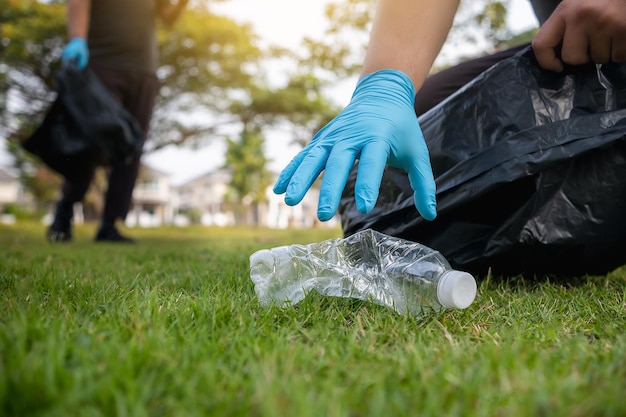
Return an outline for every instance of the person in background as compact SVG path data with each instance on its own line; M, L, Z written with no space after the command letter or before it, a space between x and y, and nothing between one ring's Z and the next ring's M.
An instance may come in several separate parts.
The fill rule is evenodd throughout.
M156 37L156 24L159 19L168 29L178 19L189 0L182 0L172 3L168 0L67 0L67 24L69 40L62 53L63 64L73 61L82 69L87 68L94 72L111 93L138 122L144 133L145 141L159 85L156 75L158 56ZM138 176L141 155L137 155L129 164L121 163L110 167L103 216L95 240L109 242L135 242L130 238L121 234L115 223L124 220L130 208L133 190ZM57 203L54 219L47 232L48 240L55 242L72 240L71 224L74 203L82 201L91 183L96 166L80 181L65 180L62 186L60 199Z
M359 79L350 102L341 113L315 135L312 140L281 172L274 186L274 193L284 194L287 205L297 205L319 175L324 171L318 205L318 217L322 222L331 219L336 212L351 169L355 161L359 160L355 191L356 206L360 212L367 213L375 206L384 169L388 165L406 171L414 194L414 204L425 220L432 220L437 216L434 180L428 151L416 116L429 109L493 64L516 53L521 47L462 64L441 74L436 74L427 79L428 73L448 34L460 0L380 0L376 11L367 52ZM564 64L575 65L626 61L626 0L531 0L539 21L543 23L531 44L539 65L548 71L562 71Z

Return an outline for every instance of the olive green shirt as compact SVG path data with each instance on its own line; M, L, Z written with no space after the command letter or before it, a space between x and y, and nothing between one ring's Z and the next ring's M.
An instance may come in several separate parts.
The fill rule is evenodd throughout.
M89 30L87 40L90 53L90 61L91 65L155 74L158 64L158 52L157 48L155 23L156 11L156 0L92 0L91 5Z

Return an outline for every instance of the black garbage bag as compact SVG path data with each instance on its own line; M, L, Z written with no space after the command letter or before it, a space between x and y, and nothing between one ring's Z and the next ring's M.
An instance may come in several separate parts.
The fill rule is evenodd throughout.
M74 65L66 65L56 73L57 98L48 111L42 123L31 136L22 143L23 148L37 156L52 169L68 179L79 178L89 172L92 166L108 166L120 163L129 163L142 147L142 131L137 121L115 99L92 71L79 69Z
M454 267L481 275L489 270L498 275L520 275L550 274L565 276L606 273L626 263L626 64L593 65L571 68L559 74L543 70L538 66L532 50L528 48L488 69L460 90L419 118L430 153L437 186L438 217L431 223L420 217L413 203L413 193L404 172L389 167L385 172L377 205L369 214L358 213L354 200L355 168L351 174L339 208L345 236L367 228L422 243L440 251Z

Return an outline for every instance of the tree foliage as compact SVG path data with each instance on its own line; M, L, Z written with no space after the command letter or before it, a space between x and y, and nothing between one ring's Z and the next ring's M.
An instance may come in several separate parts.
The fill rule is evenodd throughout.
M258 46L259 40L249 25L239 24L229 18L216 15L202 3L196 2L194 7L187 10L172 30L160 29L158 35L161 63L157 73L162 85L156 105L146 152L172 145L200 146L208 142L238 135L243 137L250 129L265 138L272 126L277 124L288 125L302 136L309 136L336 112L336 108L317 88L315 77L298 75L275 88L267 82L265 62L276 56L272 49L263 50ZM54 75L59 67L59 59L66 40L65 5L57 3L44 3L34 0L0 0L0 136L17 144L33 131L54 98ZM10 146L17 165L28 185L27 176L35 177L35 171L41 168L25 155L18 146Z
M325 70L327 74L332 74L339 77L348 77L358 74L365 52L377 0L338 0L326 6L326 15L329 25L323 37L319 39L306 38L304 42L307 53L300 57L300 65L311 71ZM507 25L508 12L511 0L475 0L461 2L451 31L440 55L434 64L433 72L466 59L490 53L497 49L515 42L525 42L529 40L531 32L520 37L513 33Z
M245 129L238 139L229 139L227 143L226 166L231 172L232 177L230 187L231 191L226 198L235 210L236 215L245 217L237 219L239 223L244 222L249 224L254 222L254 212L258 208L258 204L267 200L265 191L272 181L272 177L266 167L268 161L263 151L264 140L259 128L255 127L249 129Z
M28 1L0 0L0 136L9 139L7 149L14 157L14 164L19 174L21 182L34 198L37 210L44 210L55 198L60 181L58 177L36 163L22 151L18 142L27 136L35 127L54 96L53 91L53 75L58 67L58 59L64 41L57 35L65 31L65 15L64 6L57 4L43 4Z
M195 1L172 30L161 29L158 35L161 63L158 73L161 87L154 114L147 152L172 145L201 146L216 140L229 139L227 160L232 168L244 174L256 172L262 177L260 164L268 161L263 157L250 161L246 159L246 151L259 156L258 142L267 141L275 127L288 128L294 141L304 144L340 110L328 95L331 88L341 82L357 75L364 56L376 0L338 0L326 7L327 27L321 38L305 38L296 52L273 46L263 49L252 27L213 13L204 1ZM65 4L61 2L42 2L34 0L0 0L0 135L16 144L36 128L54 97L54 75L59 66L59 57L66 41ZM506 25L508 0L478 0L463 3L436 69L466 57L492 51L513 38ZM45 176L37 175L32 161L16 146L10 146L25 183ZM276 62L288 62L282 82L270 83L268 75ZM233 181L234 193L241 196L249 195L249 180Z
M10 138L16 135L20 136L33 128L35 123L53 98L54 74L58 67L58 62L65 37L59 35L65 34L65 15L64 6L57 4L43 4L32 1L18 1L0 0L0 78L0 97L4 100L0 101L0 135Z

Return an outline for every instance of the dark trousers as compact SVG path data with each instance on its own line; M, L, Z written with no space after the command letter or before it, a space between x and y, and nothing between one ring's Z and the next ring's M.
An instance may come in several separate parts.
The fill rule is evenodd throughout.
M158 89L158 79L153 75L126 71L109 68L90 66L90 68L118 101L123 105L125 109L137 119L144 133L144 142L148 131L154 103ZM139 173L141 155L138 154L129 164L121 163L110 167L108 175L108 185L105 198L104 218L124 220L130 208L133 190ZM97 167L94 166L86 176L78 181L65 181L62 187L62 198L73 203L82 201L91 183Z
M501 61L514 55L521 50L527 47L530 44L525 44L486 56L466 61L432 75L426 79L421 89L417 92L415 102L415 110L418 117L438 104L449 96L468 83L481 73L493 65Z

